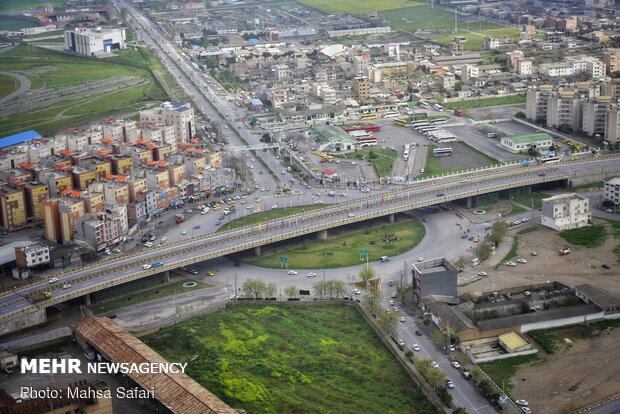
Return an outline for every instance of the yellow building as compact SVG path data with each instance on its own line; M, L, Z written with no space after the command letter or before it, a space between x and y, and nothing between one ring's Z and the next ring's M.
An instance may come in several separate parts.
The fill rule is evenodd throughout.
M87 213L94 213L103 212L105 209L104 196L102 193L94 192L85 192L81 196L85 203L85 208Z
M186 171L184 163L179 165L173 165L168 169L170 182L170 185L176 185L180 183L185 179L186 175Z
M8 186L0 187L0 196L1 224L4 229L8 231L12 231L22 228L26 223L26 208L24 194L21 188L16 188Z
M112 168L112 174L121 175L125 175L130 174L133 167L133 162L131 157L121 156L111 158Z
M129 193L131 202L135 202L136 198L136 194L146 191L147 187L147 183L146 178L133 178L126 181L128 185L129 189Z
M47 185L43 184L38 184L26 183L24 186L24 192L26 207L26 211L28 219L32 219L36 222L43 220L43 214L42 203L49 198L49 189Z
M97 181L98 175L97 170L87 170L79 167L75 167L72 172L74 188L81 189L87 189L90 184Z

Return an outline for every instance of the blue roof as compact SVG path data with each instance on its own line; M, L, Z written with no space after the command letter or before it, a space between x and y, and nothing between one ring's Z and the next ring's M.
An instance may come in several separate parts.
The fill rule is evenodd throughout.
M33 130L30 130L25 132L18 134L0 138L0 148L5 148L23 143L24 142L43 137L40 134Z
M260 43L260 40L256 38L250 38L248 41L252 43Z
M254 106L262 106L263 104L261 100L259 99L253 98L255 99L251 99L251 104Z

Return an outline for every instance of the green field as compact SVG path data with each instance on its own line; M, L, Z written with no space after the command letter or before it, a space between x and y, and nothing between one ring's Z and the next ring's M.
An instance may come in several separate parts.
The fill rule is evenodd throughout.
M210 285L195 281L191 279L184 278L184 279L169 283L146 290L129 294L101 304L93 305L91 309L95 314L99 314L134 305L140 303L165 297L211 287ZM184 282L195 282L196 286L188 288L183 287Z
M77 98L59 103L50 107L46 107L0 119L0 134L6 135L30 129L34 129L45 135L65 127L79 124L89 120L136 110L144 106L145 102L165 100L167 96L153 77L151 70L158 65L146 49L124 51L116 58L100 59L76 57L28 46L18 46L2 55L7 60L3 67L7 70L16 70L24 72L32 82L32 90L44 87L61 87L74 85L86 81L121 76L139 76L145 79L146 83L133 87L94 96Z
M0 73L0 98L6 96L19 88L20 84L19 80L16 79L10 76L2 75Z
M233 220L219 228L217 231L226 231L237 228L268 221L271 220L286 217L297 214L311 211L327 207L327 205L306 205L304 206L297 206L275 209L252 214L238 219ZM244 205L239 205L239 210L245 207Z
M42 25L34 21L22 19L12 19L0 18L0 31L5 30L15 30L25 28L38 27Z
M479 364L479 366L494 382L500 386L504 383L506 392L509 394L514 385L512 378L520 367L522 365L539 361L540 357L535 354L533 355L518 356L487 363Z
M524 94L517 95L497 97L477 99L465 100L457 102L447 103L442 105L450 109L460 108L465 110L470 109L497 106L502 105L513 105L524 104L526 101L526 97Z
M601 246L605 241L608 235L606 227L602 225L595 225L572 230L567 230L559 232L558 235L568 242L572 244L589 248Z
M530 195L526 195L511 199L512 201L534 209L539 209L542 205L542 199L551 197L551 195L543 193L533 193Z
M401 9L404 7L422 6L426 3L417 1L405 0L300 0L300 3L310 7L318 9L326 13L338 13L361 14L365 14L374 11L381 11L397 9Z
M471 23L464 26L464 29L459 29L457 36L451 32L447 33L441 33L429 35L428 38L446 46L454 40L455 36L464 37L467 41L464 45L464 50L481 50L484 45L484 36L491 36L501 38L506 35L513 39L517 39L519 35L519 31L516 29L506 28L498 25L494 28L478 31L477 27L479 23ZM472 30L467 29L469 27L476 27ZM487 26L491 24L486 23Z
M183 322L142 338L146 343L172 362L190 361L187 374L235 409L242 408L252 414L338 413L429 414L435 412L418 390L412 387L410 378L385 348L355 309L347 306L300 307L284 306L239 305L213 314Z
M331 268L349 266L360 264L359 251L366 248L369 252L369 261L379 260L381 256L394 256L410 250L419 244L425 235L425 228L420 222L404 216L396 216L396 224L386 224L374 222L373 228L368 229L359 224L351 225L346 228L345 232L325 240L318 240L310 237L302 242L293 244L281 242L279 250L275 252L270 247L264 247L262 256L246 256L242 260L248 264L270 268L280 268L280 255L288 256L288 267L295 269L308 269ZM396 235L396 241L385 242L384 235Z
M56 0L2 0L0 3L0 11L19 11L37 8L45 6L52 6L55 8L63 8L65 2Z
M360 159L372 163L379 177L391 176L392 170L397 153L390 149L382 149L374 148L372 149L364 149L355 151L347 154L343 154L343 158L354 159Z

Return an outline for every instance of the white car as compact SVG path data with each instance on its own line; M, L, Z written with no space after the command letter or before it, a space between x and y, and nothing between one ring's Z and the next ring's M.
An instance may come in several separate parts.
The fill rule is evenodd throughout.
M461 367L460 363L456 361L454 361L450 364L456 369L460 369Z
M311 273L308 273L307 277L316 277L317 275L317 274L313 272L309 272Z
M434 368L438 369L439 367L438 363L436 361L432 361L431 363L431 367Z
M517 262L520 263L524 264L527 263L527 260L523 258L521 258L517 259Z
M186 235L187 234L187 230L185 229L182 230L182 235Z
M121 251L120 249L116 248L115 248L111 251L114 253L120 253Z
M413 344L412 347L413 350L417 352L419 352L421 349L419 345L415 344Z
M479 276L487 276L487 272L481 271L477 273Z
M151 268L153 266L150 264L144 264L143 266L142 264L143 270L147 270Z
M522 217L521 222L527 222L530 220L527 218L523 218Z
M516 263L512 261L509 261L505 263L507 266L516 266Z
M356 296L357 295L361 294L361 290L359 289L354 289L353 292Z
M406 320L404 316L401 316L399 319L400 322L405 322Z
M393 306L395 302L393 301L395 300L390 300L389 303L390 306Z
M455 345L449 345L449 349L451 352L455 352L456 350L457 349L453 346Z
M63 289L69 289L72 285L70 283L66 283L63 285Z
M297 275L298 273L297 271L293 270L289 270L288 273L290 275Z
M58 278L57 277L53 277L49 279L49 283L51 284L52 283L58 282Z
M532 252L531 250L531 255L533 256L537 256L538 254L538 252L534 250Z
M525 400L520 399L522 400L517 400L514 402L518 405L525 407L529 406L529 402Z
M455 387L455 386L450 379L447 379L446 381L446 385L448 389L454 389Z
M354 217L357 215L354 213L349 213L348 216L350 218Z
M163 242L167 241L167 237L162 237L161 240Z
M531 414L532 411L531 410L529 407L521 407L521 411L525 414Z
M424 260L424 258L422 257L418 257L417 261L419 262L423 262Z

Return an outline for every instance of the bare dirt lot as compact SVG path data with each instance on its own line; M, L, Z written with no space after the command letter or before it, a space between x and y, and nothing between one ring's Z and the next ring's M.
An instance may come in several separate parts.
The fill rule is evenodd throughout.
M481 264L477 269L486 271L489 276L463 288L464 292L486 291L549 281L557 281L570 286L574 286L583 283L591 283L611 290L620 294L620 265L616 264L612 249L620 243L620 239L609 235L606 240L601 246L594 248L587 248L579 246L572 246L572 253L565 256L559 256L559 249L567 245L566 241L559 236L556 231L537 225L538 230L525 234L519 234L518 257L526 258L529 262L513 267L501 266L496 270L491 266ZM604 220L594 218L594 224L606 224ZM612 269L604 269L600 266L604 263L610 264ZM536 250L539 255L535 257L530 255L531 250ZM515 235L517 230L510 230L511 234Z
M528 400L534 412L543 413L570 413L579 408L610 397L620 392L620 361L617 357L617 345L620 340L620 329L616 328L608 334L592 339L575 339L584 332L578 332L564 331L562 337L569 337L574 344L569 349L547 357L545 363L524 367L519 370L513 378L514 387L513 394Z

